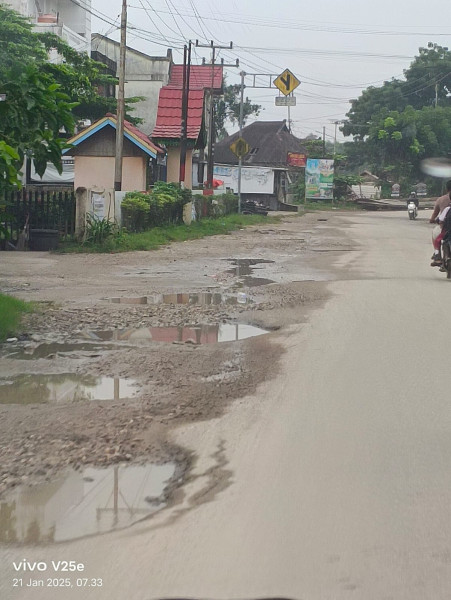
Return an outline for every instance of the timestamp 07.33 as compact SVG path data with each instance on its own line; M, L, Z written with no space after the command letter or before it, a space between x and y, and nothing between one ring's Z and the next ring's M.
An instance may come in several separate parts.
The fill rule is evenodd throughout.
M99 578L30 578L26 579L22 578L14 578L12 581L12 586L15 587L68 587L72 588L79 587L81 588L86 587L103 587L103 580Z

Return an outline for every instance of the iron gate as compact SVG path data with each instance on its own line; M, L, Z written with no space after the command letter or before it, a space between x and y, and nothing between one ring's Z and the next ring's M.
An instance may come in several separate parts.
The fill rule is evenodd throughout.
M1 245L2 249L9 245L16 245L20 232L25 228L32 229L38 229L57 230L63 238L73 235L75 230L75 195L72 188L62 188L52 189L24 187L21 191L6 192L0 200L0 223L2 227L0 231L4 239Z

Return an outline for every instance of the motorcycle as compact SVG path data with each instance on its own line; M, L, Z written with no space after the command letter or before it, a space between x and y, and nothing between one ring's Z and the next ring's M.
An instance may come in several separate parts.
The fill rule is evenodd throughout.
M451 279L451 239L449 235L442 240L441 250L442 252L442 257L443 265L440 270L442 271L446 271L447 279Z
M418 213L416 203L412 200L411 199L408 203L407 208L410 221L416 219Z
M246 200L242 205L241 209L243 214L257 214L267 216L268 212L267 206L262 205L264 204L255 200Z

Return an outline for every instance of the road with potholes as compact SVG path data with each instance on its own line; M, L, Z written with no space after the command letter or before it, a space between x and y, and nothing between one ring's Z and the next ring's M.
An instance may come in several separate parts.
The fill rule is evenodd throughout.
M50 499L72 497L75 514L68 503L54 521L48 514L39 524L48 537L53 522L53 544L38 537L29 494L24 501L13 480L6 484L0 527L11 526L11 493L15 494L16 541L1 545L1 598L87 598L84 580L97 580L88 597L145 599L169 597L229 598L284 597L318 599L444 599L450 594L451 409L443 385L443 362L448 346L450 285L443 273L429 267L430 231L425 211L415 223L402 213L334 213L285 218L281 225L257 227L229 236L171 246L158 252L108 257L7 257L1 268L5 284L20 297L54 302L21 343L30 354L44 344L78 342L86 331L184 325L202 322L211 326L223 321L262 327L269 333L245 340L213 344L142 342L113 340L113 349L74 349L31 361L3 355L0 366L32 373L36 362L49 373L74 368L77 374L134 378L141 390L134 400L90 401L88 408L61 403L51 412L48 405L33 406L33 423L25 406L2 404L3 435L17 451L18 440L27 440L31 449L20 462L2 446L6 463L19 477L43 485L48 494L40 505L50 511ZM232 297L244 293L254 304L181 305L173 304L118 305L104 298L204 291L208 288ZM51 561L70 560L85 564L82 578L69 573L69 587L12 587L16 564L24 558L50 565L44 574L19 573L23 580L52 578ZM123 504L127 491L144 472L124 470L146 468L145 458L164 470L151 474L157 491L143 499L155 508L151 515L139 513L138 505ZM224 270L224 259L275 260L254 265L253 277L275 282L253 287L233 262ZM83 477L53 481L62 465L53 456L69 457ZM77 523L95 520L103 535L76 534ZM90 454L90 445L112 421L109 437ZM116 468L109 481L97 480L100 464ZM67 440L69 429L83 426L85 438ZM172 363L155 385L151 380L169 359ZM135 445L111 449L116 434L124 446L135 436ZM57 451L46 455L51 433L57 440ZM124 507L135 514L131 527L122 518ZM94 493L101 485L108 485L108 496ZM38 460L50 463L36 476ZM91 513L76 514L92 500ZM21 538L18 523L29 528Z

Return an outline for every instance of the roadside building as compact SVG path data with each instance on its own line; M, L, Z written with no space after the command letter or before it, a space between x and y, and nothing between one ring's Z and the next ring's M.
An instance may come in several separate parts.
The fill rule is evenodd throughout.
M201 156L199 171L196 175L199 181L203 183L204 175L204 166L206 162L205 148L207 144L208 134L208 117L213 97L223 93L223 66L199 65L192 65L190 71L190 78L187 123L187 142L185 187L192 188L192 158L194 150L198 150ZM179 182L182 109L183 75L183 65L171 65L169 83L160 90L156 123L151 135L152 139L167 149L167 182Z
M77 51L90 53L91 47L91 0L85 0L81 3L70 0L42 0L38 2L34 0L7 0L7 4L22 15L29 18L37 31L52 33L61 38ZM57 60L57 54L50 56L50 60Z
M126 52L125 71L125 97L142 97L141 101L133 105L133 116L142 119L140 129L148 135L153 129L156 123L158 102L160 89L168 83L172 65L172 50L168 50L166 56L151 56L127 46ZM91 54L92 58L107 65L109 74L118 76L120 43L100 34L96 33L92 35Z
M93 188L114 189L116 142L116 129L117 121L115 115L107 115L67 141L73 146L63 152L67 156L72 156L74 160L74 188ZM145 191L149 185L159 178L158 165L158 157L164 156L164 151L149 139L147 135L126 120L124 126L123 161L123 169L122 190L127 191Z
M252 199L261 201L273 209L277 209L288 201L288 188L291 181L290 174L289 155L307 154L302 141L290 133L285 121L257 121L243 128L241 136L247 143L250 149L248 153L242 160L242 200L248 200ZM215 147L215 159L214 176L225 183L217 191L225 191L229 189L235 193L238 193L238 158L229 147L240 137L240 133L236 132L217 143Z

